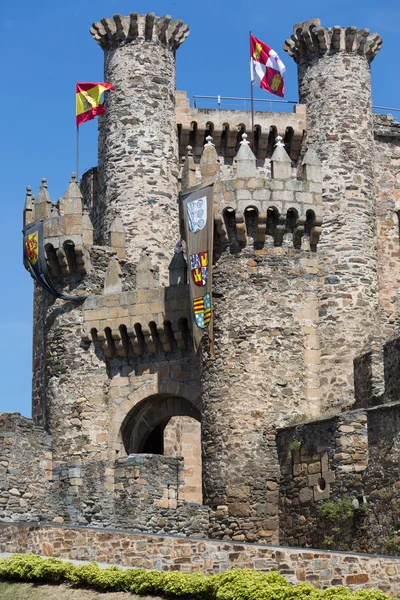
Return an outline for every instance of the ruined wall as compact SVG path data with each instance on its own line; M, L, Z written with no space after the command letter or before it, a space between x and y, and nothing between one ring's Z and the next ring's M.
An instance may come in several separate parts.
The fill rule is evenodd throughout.
M35 425L32 420L26 418L17 413L0 413L0 521L28 521L49 520L50 508L49 502L50 494L50 486L49 481L52 477L52 456L49 435L40 427Z
M279 430L277 434L278 453L281 473L280 490L280 542L284 544L364 551L359 545L362 541L361 536L356 535L364 514L353 510L352 499L362 504L365 491L364 475L368 466L368 443L366 410L348 412L328 419L302 424ZM319 512L322 501L337 503L337 513L332 508L332 518ZM350 498L342 507L343 498Z
M399 453L399 403L395 403L365 410L351 411L326 419L278 430L277 435L278 453L281 471L280 492L280 542L284 544L390 554L398 554L400 547L399 507L400 471L398 459Z
M379 552L396 555L400 555L400 464L399 460L400 452L400 406L398 402L368 411L368 443L369 461L368 470L364 478L365 482L365 492L368 504L368 518L363 534L368 540L368 547Z
M299 91L300 102L307 105L307 125L304 147L313 146L322 164L324 226L320 247L326 253L320 267L326 272L320 296L321 392L325 409L330 411L351 405L354 397L353 370L353 359L361 353L374 334L378 317L376 216L375 207L373 124L371 101L370 63L382 44L378 35L354 27L346 28L335 27L328 29L320 26L319 18L295 25L292 38L286 41L284 48L298 65ZM311 31L318 28L318 35Z

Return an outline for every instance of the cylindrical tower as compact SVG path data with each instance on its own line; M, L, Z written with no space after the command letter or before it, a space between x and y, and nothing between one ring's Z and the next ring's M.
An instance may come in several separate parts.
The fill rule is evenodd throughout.
M278 502L280 473L275 441L276 428L298 418L312 419L319 411L318 367L319 353L317 334L317 298L319 279L317 244L320 228L320 164L311 151L304 159L303 180L293 179L291 161L279 136L271 160L271 178L265 176L265 170L256 168L256 159L244 137L235 160L236 176L232 179L217 179L214 184L214 205L216 228L213 272L214 360L203 352L202 387L202 440L204 500L212 509L211 537L241 541L279 542ZM207 145L201 163L204 172L210 161L205 159Z
M354 398L353 361L361 353L374 335L378 309L377 288L377 256L373 159L373 125L371 93L370 64L383 43L377 34L370 34L368 29L346 28L335 26L329 29L320 26L319 18L295 25L292 38L286 41L284 48L298 65L299 89L300 102L307 105L307 125L304 148L313 146L322 164L323 182L324 226L320 244L321 260L324 276L320 299L321 394L326 410L337 409L352 403Z
M110 225L118 214L122 220L127 236L126 259L137 262L142 248L146 246L154 265L160 265L161 280L165 282L174 247L179 237L178 206L178 143L175 110L175 51L188 35L189 29L181 20L172 21L170 16L156 17L153 12L143 16L132 12L129 16L116 15L111 19L103 19L91 28L92 35L105 52L105 81L115 86L115 92L108 93L105 101L106 113L99 121L99 156L100 202L103 216L100 239L106 244Z

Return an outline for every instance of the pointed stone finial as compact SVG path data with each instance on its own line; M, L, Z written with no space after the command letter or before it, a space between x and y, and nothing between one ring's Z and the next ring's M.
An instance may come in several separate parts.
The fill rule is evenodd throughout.
M286 151L283 141L282 137L278 135L276 138L275 149L271 158L271 177L274 179L278 179L282 180L291 178L291 160L289 156Z
M110 227L109 232L109 244L116 253L119 259L125 259L126 253L126 238L125 229L121 218L118 214L113 221Z
M321 163L316 152L313 148L308 148L305 154L302 162L303 172L303 178L305 181L309 181L317 183L322 183L322 174Z
M192 150L192 146L188 145L187 147L187 151L183 165L181 183L183 191L184 190L191 188L195 186L197 182L196 173L196 167L194 161Z
M250 144L247 139L248 135L244 132L242 135L242 139L240 143L240 147L235 159L236 167L236 172L237 178L245 178L256 177L257 173L256 164L256 158L250 147Z
M185 259L183 250L182 245L182 240L178 241L174 250L174 254L169 267L169 282L170 286L175 285L179 285L187 283L187 264Z
M213 138L209 135L206 139L206 143L204 146L202 155L200 161L200 168L203 181L205 179L214 180L219 173L220 168L219 163L219 158L217 152L213 143Z
M64 196L64 207L63 207L65 215L82 215L82 195L76 178L76 174L72 173L70 182Z
M24 227L25 227L34 220L33 209L34 211L34 196L32 196L31 190L32 190L31 186L27 186L26 189L26 195L24 209L23 219Z
M46 178L41 178L41 184L38 195L36 204L35 205L35 220L45 219L49 216L51 209L51 201L48 190L47 186L47 182Z
M152 264L150 256L145 247L142 252L139 258L136 269L136 289L150 289L156 287L156 271Z
M104 282L104 288L103 295L122 293L122 278L123 276L118 260L114 258L112 258L109 263L106 274Z

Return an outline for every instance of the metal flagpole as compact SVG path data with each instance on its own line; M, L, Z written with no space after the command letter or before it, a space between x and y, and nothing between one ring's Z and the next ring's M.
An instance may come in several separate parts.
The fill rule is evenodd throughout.
M76 176L77 182L79 185L79 126L77 126L76 129Z
M251 78L250 76L251 94L251 125L252 129L251 144L252 150L254 150L254 81L253 66L251 52L251 36L252 34L250 30L250 39L249 37L250 43L250 72Z

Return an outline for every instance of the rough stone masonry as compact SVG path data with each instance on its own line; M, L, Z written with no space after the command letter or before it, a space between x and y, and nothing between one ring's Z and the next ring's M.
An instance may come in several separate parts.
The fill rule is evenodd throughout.
M24 211L25 225L43 218L47 263L56 287L70 294L88 294L86 299L76 303L55 299L34 284L33 421L9 412L0 416L0 520L5 523L39 522L131 530L237 542L252 542L395 554L400 553L399 390L400 347L398 325L400 178L400 126L391 117L372 114L370 66L382 43L379 35L352 27L322 27L317 18L296 25L284 48L298 65L300 101L292 113L256 113L254 131L247 112L191 108L185 93L175 91L175 53L190 32L185 24L168 16L130 14L103 19L91 27L91 34L104 52L105 80L117 89L105 97L106 113L100 119L98 165L86 172L79 185L74 174L63 199L52 203L47 180L43 179L36 199L28 186ZM213 184L214 243L213 270L214 358L205 339L198 353L193 352L191 307L187 283L190 273L185 260L180 195ZM400 587L400 575L390 563L390 591ZM354 584L370 587L376 581L348 572ZM268 561L256 568L270 569Z

